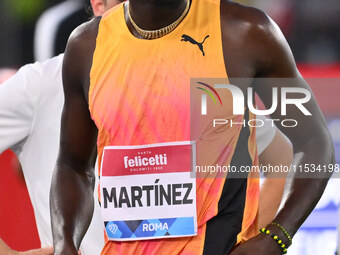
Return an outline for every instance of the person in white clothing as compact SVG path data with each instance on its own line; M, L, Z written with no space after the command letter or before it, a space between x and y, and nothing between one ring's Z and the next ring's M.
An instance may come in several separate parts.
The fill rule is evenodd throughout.
M21 162L26 183L33 207L39 235L42 247L51 246L52 242L49 207L49 193L53 170L57 156L59 146L60 122L64 99L61 72L62 68L63 54L43 62L38 62L24 66L10 79L0 86L0 153L9 148L13 150ZM268 124L258 130L258 152L263 154L279 147L287 154L275 154L281 156L280 160L281 164L290 164L292 157L292 153L290 145L277 130ZM104 243L103 238L103 227L101 223L98 203L96 203L95 210L91 225L82 243L81 250L82 255L99 255ZM261 208L266 208L260 216L264 219L260 225L270 222L275 215L281 200L284 186L284 180L270 184L273 180L268 179L268 185L264 185L264 189L276 191L270 192L260 192L268 198L259 200L267 203ZM115 0L90 0L95 14L100 15L106 10L119 2ZM261 161L270 162L273 154L267 153L265 158L260 157ZM50 253L35 253L39 254L52 254ZM1 239L0 241L0 255L1 251ZM98 192L94 192L95 198Z
M49 193L53 170L56 161L59 145L60 123L61 113L64 101L61 75L63 54L45 61L26 65L7 81L0 85L0 153L9 148L16 154L21 164L27 187L34 211L38 232L42 247L53 246L50 222L49 203ZM91 225L80 249L82 255L94 255L99 254L104 243L103 230L100 221L99 206L97 202ZM115 0L90 0L95 15L99 16L121 1ZM0 240L0 255L15 254ZM43 249L39 251L30 251L29 255L48 254L53 254L50 249ZM98 195L94 191L94 196Z
M63 103L64 103L61 76L61 70L63 55L61 55L45 62L27 65L22 68L10 79L0 86L0 153L8 148L15 152L21 164L27 187L33 207L38 231L42 247L48 246L52 246L52 239L50 223L49 202L49 192L53 169L57 156L59 144L59 137L60 119ZM91 255L100 253L100 247L103 243L102 227L98 224L92 224L88 233L84 240L81 250L83 255ZM99 209L97 208L93 221L94 222L100 221ZM50 169L50 171L45 171L45 169Z

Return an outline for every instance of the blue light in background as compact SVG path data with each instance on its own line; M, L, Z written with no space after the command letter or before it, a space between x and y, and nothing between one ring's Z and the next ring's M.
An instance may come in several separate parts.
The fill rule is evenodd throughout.
M338 245L338 232L339 216L338 209L340 202L340 175L337 175L337 178L332 178L329 183L320 201L315 209L302 226L293 239L293 245L288 250L288 255L334 255ZM340 165L340 119L334 119L327 122L332 136L335 148L336 162Z

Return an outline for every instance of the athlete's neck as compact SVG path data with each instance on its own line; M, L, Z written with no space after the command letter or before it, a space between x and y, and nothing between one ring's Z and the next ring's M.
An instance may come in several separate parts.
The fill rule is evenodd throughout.
M141 28L147 30L154 30L162 28L172 23L178 19L184 11L188 0L129 0L129 6L131 15L135 23Z

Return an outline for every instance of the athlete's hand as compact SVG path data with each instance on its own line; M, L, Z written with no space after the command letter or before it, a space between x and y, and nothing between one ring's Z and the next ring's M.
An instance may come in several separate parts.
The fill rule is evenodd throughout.
M55 253L53 254L58 255L62 255L66 254L71 255L82 255L81 251L79 250L77 251L72 244L68 244L64 243L63 244L58 246L59 247L55 249Z
M278 244L269 236L264 234L259 234L241 245L238 246L234 249L232 251L229 255L269 255L267 254L274 255L281 255L282 251Z

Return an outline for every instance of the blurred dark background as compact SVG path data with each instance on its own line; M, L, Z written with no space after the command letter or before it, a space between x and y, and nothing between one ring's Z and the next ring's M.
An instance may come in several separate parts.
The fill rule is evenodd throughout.
M45 32L47 27L51 26L50 33L54 32L62 43L58 43L54 48L58 48L56 52L59 53L64 50L64 44L69 34L75 26L90 18L90 15L84 11L89 4L89 0L0 0L0 29L1 33L0 40L0 67L12 67L17 68L27 63L46 58L46 49L48 46L43 47L44 44L49 44L45 41L50 35L46 34L44 40L38 42L37 38L34 47L35 27L40 16L47 10L51 11L50 7L55 7L63 3L63 8L55 8L53 14L49 13L50 15L49 20L43 20ZM237 0L241 3L258 7L267 13L279 24L292 48L294 54L298 63L315 63L328 64L340 62L340 0L301 0L297 1L291 0ZM58 11L62 17L76 15L67 21L58 18ZM76 10L71 10L72 1L73 5L77 4L78 12L81 8L81 13L75 14ZM55 30L55 26L59 26L59 32ZM61 30L66 32L60 33ZM40 50L45 52L39 53Z
M56 36L51 40L57 40L56 37L63 41L62 45L56 41L56 45L53 45L53 50L57 50L55 55L64 51L65 43L71 31L77 26L90 18L91 14L88 12L89 0L1 0L0 3L0 68L9 67L18 68L25 64L35 61L40 50L45 51L51 45L42 46L44 43L49 44L48 37ZM36 30L36 25L40 17L44 27L41 29L45 35L40 35L39 43L34 39ZM42 42L41 38L45 39Z

